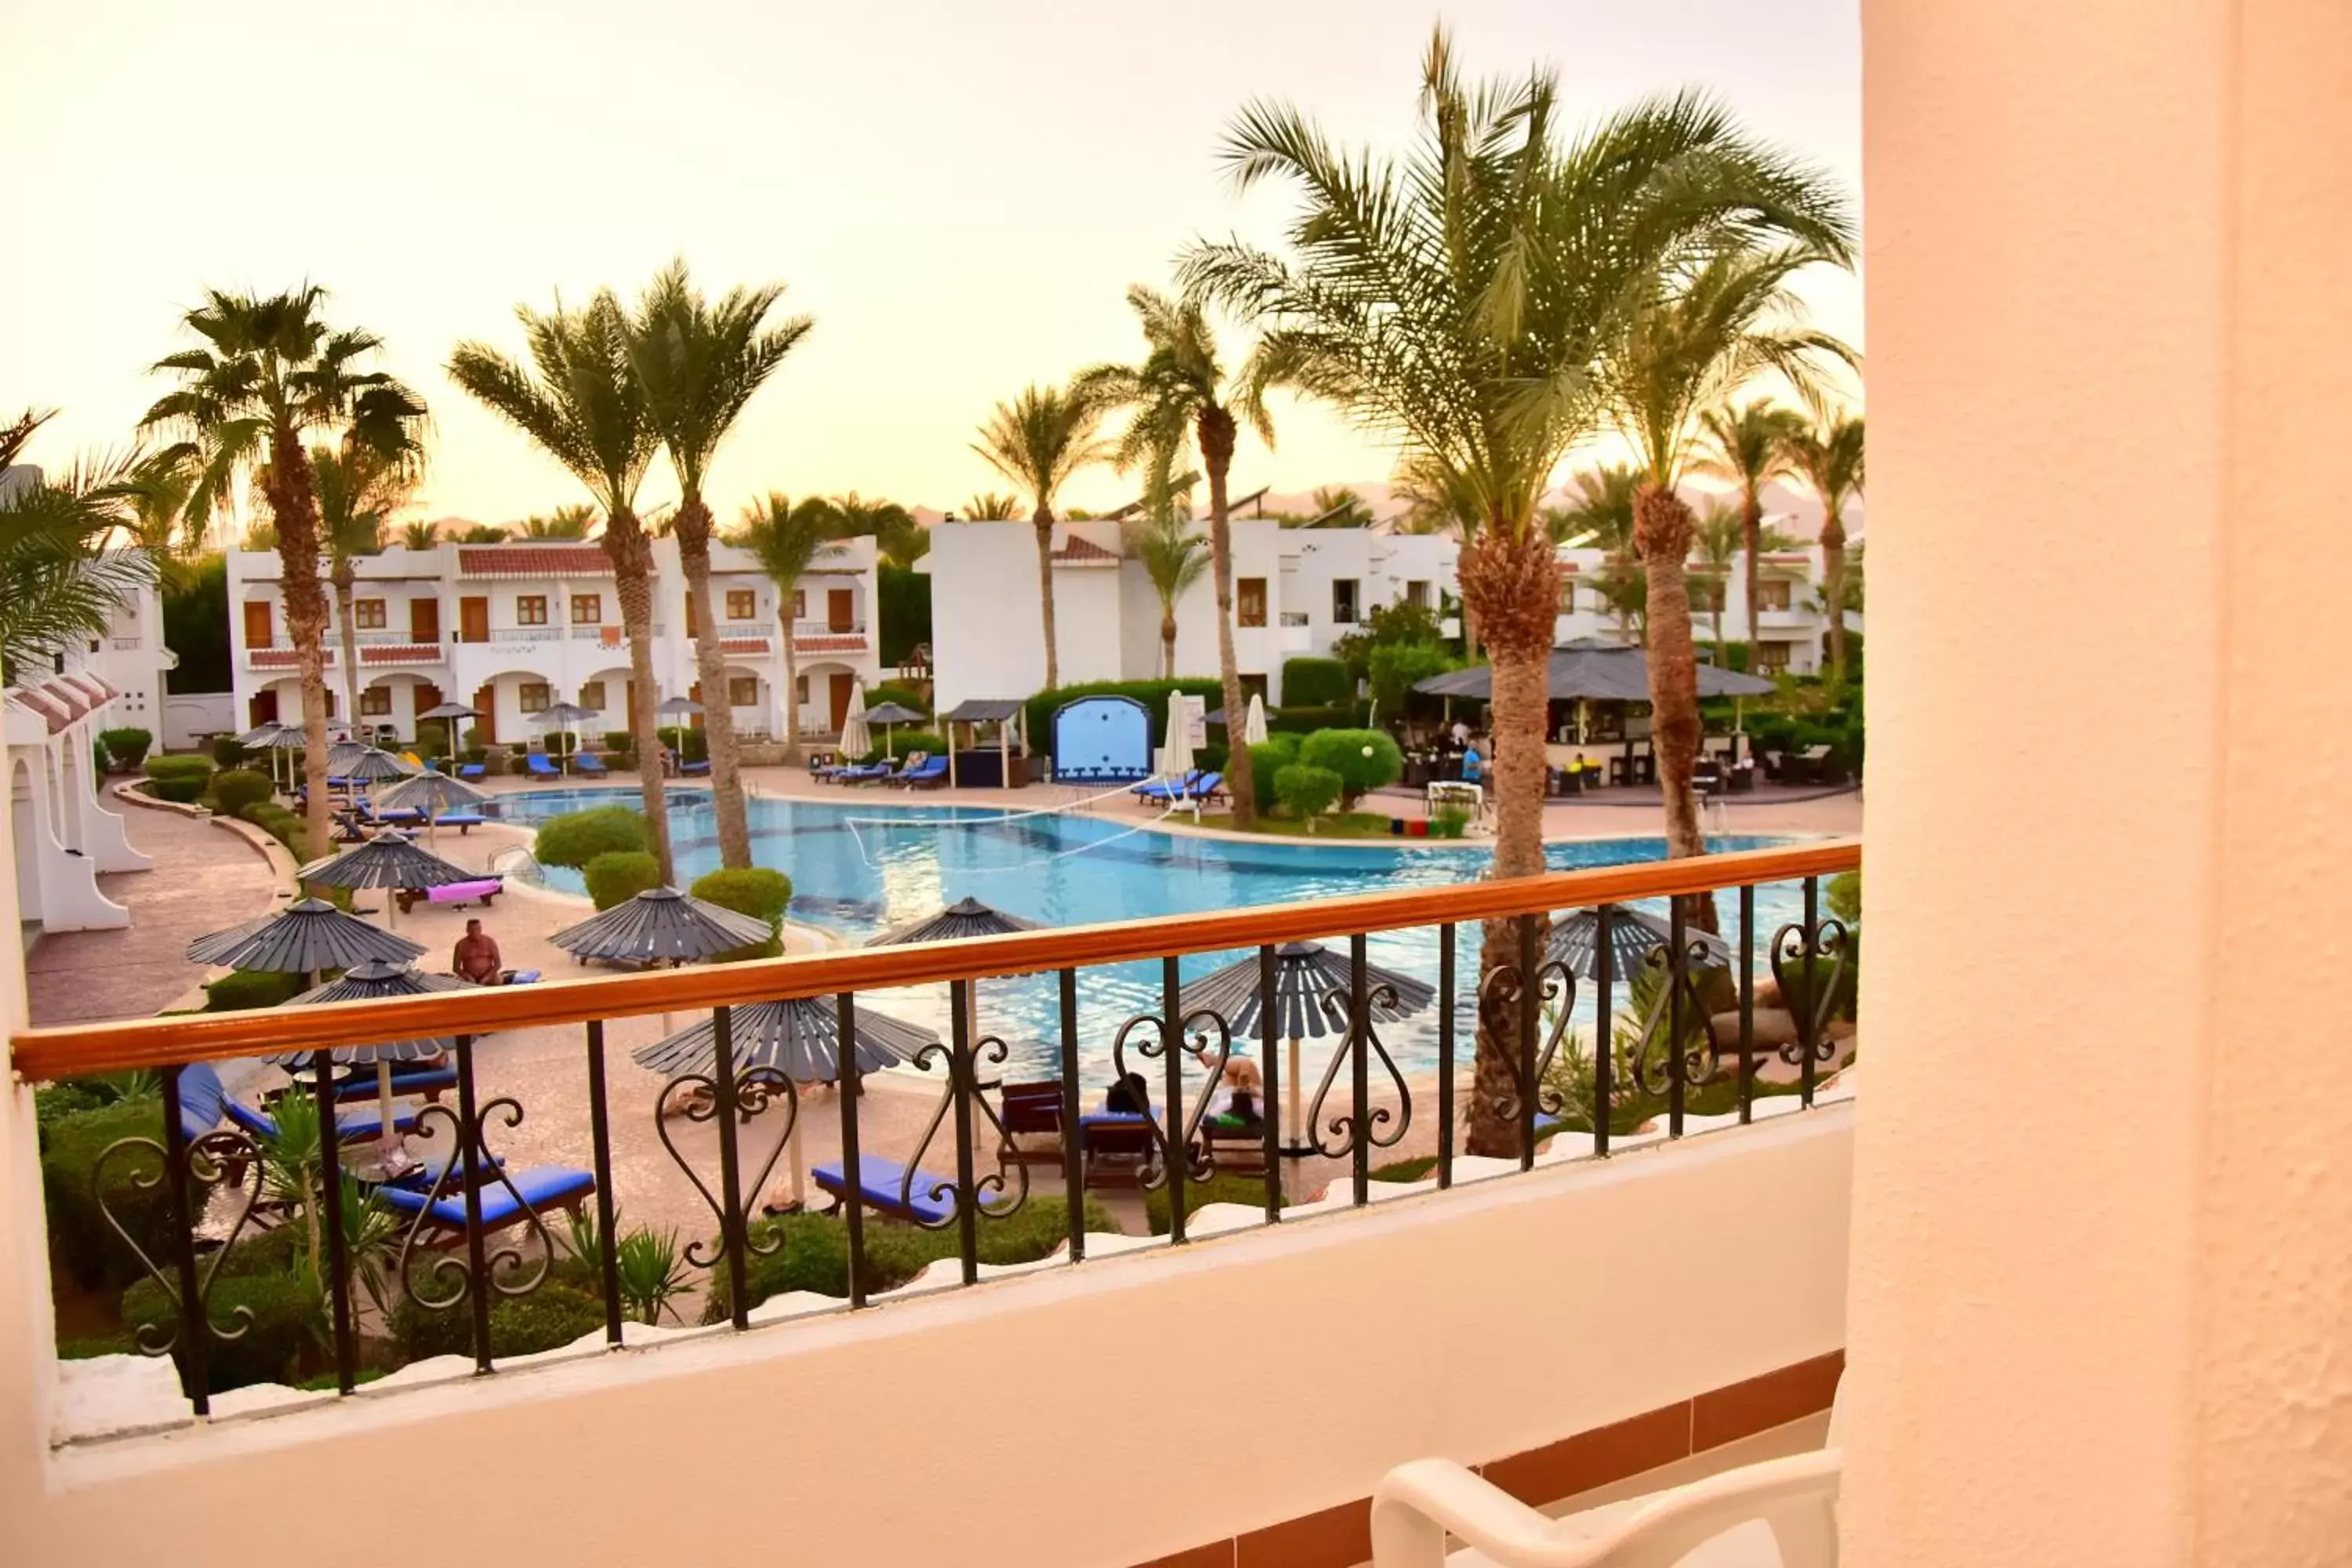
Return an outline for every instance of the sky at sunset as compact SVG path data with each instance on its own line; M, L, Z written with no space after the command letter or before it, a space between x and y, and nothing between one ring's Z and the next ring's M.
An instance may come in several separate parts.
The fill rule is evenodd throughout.
M1237 199L1214 158L1234 111L1257 95L1297 102L1343 140L1399 147L1412 130L1419 55L1441 14L1474 75L1555 63L1580 115L1685 82L1711 87L1752 123L1859 190L1859 44L1854 0L1458 1L1452 5L1209 0L1175 9L1024 1L841 5L506 0L378 5L10 1L0 36L0 140L12 151L17 229L0 321L0 408L60 407L29 457L55 466L77 449L121 445L162 385L144 367L179 344L174 321L205 286L275 291L306 279L328 287L332 321L371 327L434 411L433 467L418 513L503 521L583 498L568 477L456 389L439 368L460 338L520 351L512 307L637 286L675 255L709 288L777 279L816 328L751 408L707 487L723 520L758 491L858 492L946 509L1001 482L966 446L994 399L1139 348L1124 286L1168 280L1171 256L1204 234L1276 240L1288 201L1273 188ZM1244 439L1234 490L1384 479L1391 456L1320 409L1283 407L1276 453ZM1860 342L1860 285L1842 277L1810 285L1821 324ZM1118 505L1135 487L1106 470L1073 485L1073 504ZM675 493L658 469L645 500Z

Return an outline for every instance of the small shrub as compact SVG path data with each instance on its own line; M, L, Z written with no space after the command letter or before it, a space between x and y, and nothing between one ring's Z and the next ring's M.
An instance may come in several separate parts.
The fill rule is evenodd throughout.
M1340 776L1331 770L1303 763L1295 763L1280 768L1276 775L1276 792L1278 799L1312 829L1313 819L1330 809L1339 799L1343 789Z
M462 731L462 746L467 761L480 761L486 753L488 742L484 732L478 726L469 725Z
M793 887L788 877L770 868L755 868L717 869L697 879L688 889L691 895L739 913L766 921L772 931L769 941L721 953L713 961L726 963L781 955L781 925L790 903Z
M656 730L657 737L667 746L677 761L689 763L705 761L708 757L708 736L702 729L691 726L663 726Z
M207 1001L205 1012L215 1013L273 1007L284 1004L304 988L301 975L239 969L205 985Z
M1369 689L1381 713L1391 715L1402 714L1413 696L1412 689L1418 682L1455 668L1458 661L1442 647L1433 643L1406 643L1374 646L1368 654Z
M1283 700L1286 707L1336 707L1348 701L1353 696L1353 681L1343 660L1326 657L1296 657L1284 661L1282 676Z
M895 763L919 750L936 757L947 754L947 743L944 737L938 733L898 726L887 739L887 751L882 735L876 734L876 745L859 760L864 763L881 761Z
M597 854L581 869L586 887L597 910L608 910L659 885L658 862L651 853L642 850L617 850Z
M1402 756L1394 740L1381 731L1360 729L1330 729L1308 735L1299 747L1300 763L1330 771L1341 780L1341 803L1349 807L1363 795L1391 783L1402 775Z
M152 744L152 735L148 730L133 727L106 729L100 731L98 740L114 768L128 771L139 768Z
M1862 874L1857 870L1840 873L1831 879L1823 889L1824 898L1831 914L1850 927L1859 925L1862 913Z
M248 807L272 799L275 792L270 781L260 773L238 769L215 773L210 792L215 809L225 815L243 816Z
M590 1334L601 1334L605 1329L604 1309L598 1296L551 1277L525 1296L497 1298L489 1310L489 1342L493 1358L505 1359L563 1348ZM406 1362L444 1355L473 1356L471 1306L463 1301L437 1312L405 1298L394 1308L390 1321L394 1338Z
M866 706L872 708L894 702L927 715L932 711L932 703L918 688L906 684L885 682L869 688L866 693Z
M1265 742L1249 747L1255 803L1260 814L1271 811L1277 803L1275 779L1279 771L1297 761L1299 737L1287 735L1274 735Z
M41 1128L41 1171L51 1246L60 1267L84 1286L123 1285L142 1276L142 1269L100 1211L97 1164L103 1152L123 1139L141 1138L163 1142L161 1098L142 1098L66 1112ZM150 1257L165 1260L173 1246L168 1187L160 1180L161 1156L152 1150L126 1151L106 1163L104 1196L108 1207Z
M205 1310L215 1324L234 1324L245 1311L252 1315L239 1337L228 1340L209 1336L205 1346L207 1386L214 1393L260 1384L293 1382L300 1373L301 1358L313 1343L310 1328L320 1306L316 1288L305 1278L289 1269L215 1276L205 1301ZM164 1330L175 1322L179 1314L170 1294L152 1279L142 1279L124 1293L121 1314L126 1332L135 1336L143 1324ZM187 1380L190 1330L182 1329L173 1353L181 1365L184 1385Z
M1360 702L1328 706L1303 706L1286 705L1271 712L1268 721L1269 733L1286 732L1305 736L1324 729L1362 727L1366 719L1364 708Z
M271 799L250 805L240 815L247 821L263 829L284 845L298 864L308 864L313 858L310 852L307 824L302 817Z
M552 816L539 827L533 845L533 855L543 864L582 870L599 855L619 852L644 852L650 849L650 831L641 810L616 805Z
M247 763L249 754L234 735L219 735L213 739L211 750L215 767L223 770L241 767ZM267 754L257 752L249 755L259 757Z
M1264 1178L1214 1173L1207 1183L1186 1182L1184 1211L1188 1217L1204 1205L1213 1203L1236 1204L1262 1209L1267 1196ZM1145 1193L1145 1212L1151 1235L1168 1235L1171 1205L1168 1189L1164 1186Z
M1371 1168L1369 1173L1370 1180L1394 1183L1411 1183L1428 1179L1433 1173L1437 1163L1436 1156L1433 1154L1402 1159Z
M1458 805L1448 805L1441 807L1431 816L1429 832L1432 837L1446 839L1459 839L1465 837L1470 819L1469 809Z
M208 757L185 755L149 756L143 763L148 793L158 799L185 804L196 802L205 792L214 766Z
M631 731L625 730L604 731L603 739L605 751L613 752L624 752L631 751L634 746L634 737Z

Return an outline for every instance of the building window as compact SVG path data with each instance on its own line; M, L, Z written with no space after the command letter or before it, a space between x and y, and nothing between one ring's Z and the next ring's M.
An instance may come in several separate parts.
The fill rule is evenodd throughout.
M1791 645L1787 642L1761 641L1755 645L1751 668L1755 674L1775 676L1785 672L1789 668Z
M523 626L545 626L548 622L548 603L545 595L519 595L515 601L517 625Z
M730 589L726 592L726 616L730 620L741 621L754 619L757 614L755 591L748 589Z
M356 629L383 629L387 625L385 602L382 598L356 600L353 605L353 623Z
M571 596L570 610L572 625L597 625L602 623L601 594L575 594Z
M1405 586L1404 603L1410 606L1418 609L1427 609L1430 605L1430 584L1428 580L1409 580Z
M1563 576L1559 584L1558 597L1558 614L1565 616L1573 614L1575 610L1575 584Z
M799 675L795 680L795 691L796 700L803 705L809 700L810 691L810 678L806 675Z
M1759 609L1765 611L1788 611L1791 604L1791 584L1787 578L1763 580L1759 584ZM1785 646L1782 656L1785 663Z
M580 689L578 705L583 708L602 711L607 708L605 682L600 680L584 682Z
M731 707L756 707L759 701L757 679L753 677L730 677L727 683L729 702Z
M363 717L389 717L393 710L390 689L383 685L363 689L360 694L360 714Z
M1358 621L1359 580L1350 578L1338 578L1332 582L1332 619L1335 624L1352 625Z
M792 613L794 620L798 621L806 618L806 590L795 589L792 601Z
M1245 627L1264 627L1267 623L1267 605L1266 580L1261 577L1238 579L1236 617L1238 626Z
M542 681L524 681L518 686L519 704L526 716L543 711L552 706L550 686Z

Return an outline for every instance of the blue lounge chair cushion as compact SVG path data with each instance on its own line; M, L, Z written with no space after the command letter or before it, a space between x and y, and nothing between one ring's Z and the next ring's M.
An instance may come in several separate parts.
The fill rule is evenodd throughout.
M423 824L425 820L425 813L419 808L410 807L383 811L376 814L376 820L381 823L391 824Z
M520 1220L526 1208L532 1214L575 1202L594 1191L593 1174L583 1169L541 1165L485 1184L478 1189L482 1226L486 1232ZM425 1192L388 1186L376 1191L388 1207L405 1215L424 1214L438 1227L461 1231L467 1226L465 1194L455 1192L429 1203ZM520 1193L522 1206L516 1205L516 1194Z
M683 763L679 768L682 775L701 775L709 773L710 765L708 760Z
M435 1183L456 1163L452 1154L446 1153L419 1163L386 1184L422 1194L429 1192ZM478 1178L486 1178L493 1172L504 1169L506 1163L503 1157L493 1154L483 1160L477 1159L471 1169ZM445 1191L445 1196L461 1190L454 1184Z
M866 1206L889 1213L908 1215L930 1224L942 1224L955 1217L956 1208L952 1194L941 1198L932 1197L933 1189L951 1185L945 1178L917 1169L910 1184L907 1183L907 1167L898 1162L874 1155L860 1154L858 1194ZM819 1188L837 1196L845 1196L848 1185L842 1163L826 1162L814 1166L811 1178ZM910 1185L911 1190L902 1194L902 1185Z
M1159 781L1138 786L1131 793L1148 800L1174 802L1201 800L1222 792L1223 782L1221 773L1202 773L1196 771L1182 781Z
M370 1142L383 1137L381 1115L373 1109L337 1115L339 1142ZM257 1137L274 1138L279 1132L276 1121L266 1113L230 1098L224 1097L223 1111L233 1123ZM414 1130L415 1124L414 1112L395 1110L394 1131L403 1134Z
M482 814L475 812L444 814L434 820L440 826L467 826L482 825L486 819Z
M1116 1128L1145 1125L1152 1120L1145 1113L1098 1110L1084 1114L1079 1118L1081 1128L1095 1127Z
M835 782L862 782L885 779L892 776L894 769L887 763L877 763L872 764L849 767L838 770L832 775Z
M515 970L507 984L518 985L537 983L542 979L542 972L535 967Z
M583 774L602 775L610 772L598 758L590 753L581 752L574 757L572 764L575 772Z
M530 752L525 757L527 768L531 776L551 777L560 776L560 773L544 752Z
M486 775L486 764L476 763L469 763L459 765L457 775L463 780L475 780L482 778Z
M455 1088L458 1077L454 1067L437 1066L434 1067L395 1068L391 1079L392 1092L395 1095L421 1094L429 1090ZM376 1095L380 1090L374 1068L367 1066L339 1081L338 1098L350 1099Z
M184 1067L180 1073L179 1087L183 1131L191 1142L211 1131L221 1119L227 1098L215 1068L210 1062L200 1062Z

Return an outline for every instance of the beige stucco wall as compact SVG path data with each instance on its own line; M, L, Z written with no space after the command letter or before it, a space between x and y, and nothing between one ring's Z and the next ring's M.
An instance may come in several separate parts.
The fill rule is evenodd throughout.
M1874 1050L1857 1143L1847 1552L1869 1565L2343 1562L2352 1534L2352 1054L2335 1027L2335 980L2352 970L2352 682L2340 654L2342 447L2352 355L2343 257L2352 221L2352 34L2341 2L1873 0L1864 6L1873 575L1867 1010Z

